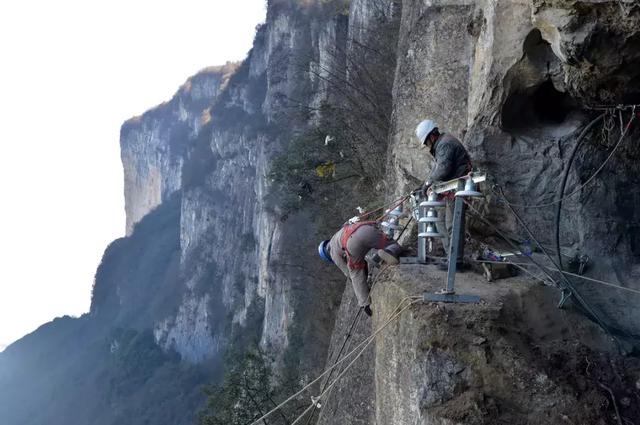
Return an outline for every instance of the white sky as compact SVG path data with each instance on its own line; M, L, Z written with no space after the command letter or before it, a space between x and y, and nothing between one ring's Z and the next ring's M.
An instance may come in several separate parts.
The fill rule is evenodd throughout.
M250 48L257 24L264 21L266 0L109 0L21 0L0 2L0 188L2 199L0 208L0 349L57 316L78 315L88 311L95 270L108 243L125 233L122 169L119 154L119 128L124 121L170 98L185 80L202 68L244 58Z

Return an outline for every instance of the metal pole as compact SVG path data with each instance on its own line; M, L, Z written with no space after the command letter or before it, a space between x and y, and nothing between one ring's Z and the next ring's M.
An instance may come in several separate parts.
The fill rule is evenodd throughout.
M458 256L464 245L464 222L465 205L462 197L456 197L454 205L454 214L453 219L451 240L449 244L448 265L447 286L446 293L451 294L455 293L454 285ZM457 190L460 191L464 190L464 180L459 178Z
M419 197L418 200L418 236L418 263L426 263L427 247L427 237L420 237L421 234L426 233L427 227L427 222L421 222L420 218L426 217L426 213L427 207L420 206L421 200L422 202L422 197Z

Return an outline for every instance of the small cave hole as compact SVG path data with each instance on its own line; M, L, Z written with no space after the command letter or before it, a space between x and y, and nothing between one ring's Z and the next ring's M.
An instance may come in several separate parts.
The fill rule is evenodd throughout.
M564 123L570 113L576 110L576 103L568 94L558 91L549 79L533 88L511 94L507 99L502 109L502 127L507 131L520 131L532 128L556 127Z

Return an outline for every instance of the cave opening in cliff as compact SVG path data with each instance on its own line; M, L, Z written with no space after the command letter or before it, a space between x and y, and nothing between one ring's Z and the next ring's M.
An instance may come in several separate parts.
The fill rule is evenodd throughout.
M572 112L577 109L575 101L571 96L556 89L551 80L546 80L538 86L511 94L507 99L502 109L502 127L508 132L522 132L534 128L554 128L564 123Z

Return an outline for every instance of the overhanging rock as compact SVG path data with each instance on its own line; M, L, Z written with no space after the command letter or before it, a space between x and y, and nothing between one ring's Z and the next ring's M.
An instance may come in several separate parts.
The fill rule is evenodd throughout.
M631 392L640 377L640 362L636 359L619 357L612 340L595 325L576 313L556 308L558 294L555 289L531 283L519 276L489 284L473 273L461 273L457 275L456 288L458 292L479 295L484 299L480 304L415 304L377 338L375 344L376 423L388 425L413 424L514 424L609 423L615 416L614 402L605 387L611 389L616 398L628 404L616 402L622 417L639 419L638 406L627 401L636 398ZM383 324L403 298L441 289L446 278L445 273L431 266L403 265L381 278L374 296L374 330Z

